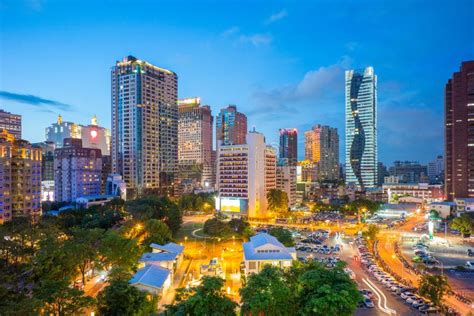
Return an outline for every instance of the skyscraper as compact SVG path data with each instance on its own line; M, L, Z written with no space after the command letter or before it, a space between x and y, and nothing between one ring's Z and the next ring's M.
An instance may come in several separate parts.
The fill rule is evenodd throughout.
M474 197L474 163L474 61L466 61L461 64L460 71L453 74L453 78L449 79L445 87L445 184L446 194L449 199L465 197Z
M29 216L34 219L41 215L41 168L42 150L31 145L28 141L17 139L5 130L0 132L0 223L11 220L14 216Z
M287 161L289 165L296 166L298 160L297 153L297 135L298 133L296 128L285 128L279 130L280 134L279 154L279 158Z
M378 178L377 173L378 154L377 153L377 78L372 67L368 67L361 71L351 70L345 72L345 89L346 135L345 150L346 172L346 184L354 184L361 190L376 187Z
M216 118L216 141L218 145L220 141L221 142L226 145L234 145L245 144L247 132L247 119L246 115L237 111L237 107L234 105L230 105L226 108L222 109Z
M428 163L428 176L430 183L442 183L442 182L444 178L444 159L442 155L438 155L434 161Z
M1 130L5 130L9 133L13 135L16 139L21 139L22 128L21 123L22 123L21 116L22 115L14 114L10 113L0 109L0 133L2 131Z
M168 188L173 182L174 175L177 169L178 151L178 118L177 93L178 77L174 72L156 66L128 55L122 61L118 61L111 71L112 95L112 171L123 176L131 196L139 194L146 189Z
M191 186L197 185L203 188L209 188L214 184L213 175L212 155L213 127L213 118L210 107L206 105L201 106L200 102L200 98L186 98L178 101L179 120L178 127L178 146L179 174L180 182L188 180L194 182Z
M305 131L305 158L315 168L314 173L314 177L319 180L337 180L339 177L339 138L337 128L333 128L328 126L316 125L309 131Z
M81 139L68 138L64 140L62 148L55 149L54 169L55 171L55 200L62 202L74 202L79 197L102 194L101 193L102 154L100 149L84 148Z

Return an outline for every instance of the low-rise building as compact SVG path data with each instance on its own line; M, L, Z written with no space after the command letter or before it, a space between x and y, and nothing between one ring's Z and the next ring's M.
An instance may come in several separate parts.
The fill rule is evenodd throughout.
M142 291L150 293L150 294L159 296L163 294L172 284L172 280L170 270L161 267L156 265L147 265L137 271L129 283L134 286L138 289Z
M458 214L460 214L466 212L474 212L474 198L456 198L455 197L454 202L456 205L456 210Z
M260 272L265 265L271 265L283 268L291 267L293 260L296 260L296 251L294 247L286 247L274 237L266 233L260 233L250 238L250 241L243 244L245 270L245 274L247 275Z
M387 184L387 183L383 185L384 194L386 194L388 199L387 201L390 202L396 201L399 197L408 196L419 198L426 202L438 201L442 201L444 198L444 192L442 186L438 184L432 185L425 183L399 183Z
M437 211L442 218L446 218L451 215L453 215L456 211L456 203L454 202L433 202L429 204L428 209Z

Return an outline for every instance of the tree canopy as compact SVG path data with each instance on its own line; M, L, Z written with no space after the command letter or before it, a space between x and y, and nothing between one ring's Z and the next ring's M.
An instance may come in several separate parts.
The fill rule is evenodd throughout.
M273 227L269 229L268 233L278 239L281 243L287 247L293 247L295 244L291 231L282 227Z
M167 306L166 315L194 315L217 316L235 315L235 309L238 305L226 296L223 289L224 285L224 279L217 277L204 276L200 285L193 288L186 288L178 289L175 299L176 304Z
M467 236L472 234L474 222L472 218L467 214L462 214L461 216L457 217L450 223L450 228L458 230L461 234L463 236Z
M419 284L419 291L420 295L425 296L430 299L433 304L439 307L442 307L443 297L447 294L450 289L447 276L443 275L437 275L425 274L420 277Z
M267 194L266 199L267 197L268 207L271 211L275 212L280 216L285 216L288 212L288 208L289 202L288 198L287 193L281 190L277 189L271 189Z

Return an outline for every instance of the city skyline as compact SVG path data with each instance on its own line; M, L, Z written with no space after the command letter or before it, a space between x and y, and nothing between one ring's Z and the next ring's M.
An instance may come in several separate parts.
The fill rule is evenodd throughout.
M391 3L365 11L349 3L338 5L319 3L316 11L308 9L316 5L282 3L267 6L258 4L245 22L238 18L244 13L232 4L206 13L195 4L189 4L190 10L179 11L171 4L162 5L163 20L127 15L121 6L109 8L98 2L96 12L107 12L103 22L95 18L95 13L86 14L87 4L71 2L67 8L63 4L37 2L37 7L26 2L6 1L0 10L3 20L1 93L0 106L4 110L22 115L24 123L23 138L35 142L43 141L40 131L56 120L58 114L78 124L87 122L93 114L97 114L102 126L110 128L110 65L130 54L162 67L172 69L179 75L180 87L177 97L200 96L215 114L229 104L236 104L239 110L248 116L248 131L254 126L263 133L270 144L278 144L278 128L295 127L302 133L315 124L330 125L344 131L344 70L373 66L379 77L379 159L387 165L396 160L417 160L425 164L443 152L443 92L445 81L458 68L460 61L472 59L473 46L467 42L472 36L472 29L461 26L472 18L472 10L464 10L470 2L438 3L419 11L424 1ZM131 34L144 38L153 34L157 39L140 47L124 37ZM77 25L69 23L76 14L83 14ZM316 31L324 25L330 25L330 31L325 34ZM303 138L299 137L299 158L303 157ZM340 156L343 157L344 137L340 132ZM151 2L140 2L144 10L154 8ZM384 23L398 26L398 30L389 27L371 28ZM428 22L441 16L445 22L433 24ZM316 15L314 21L308 21L306 11ZM436 39L443 35L446 41L441 47ZM347 17L353 24L350 29L344 27ZM55 27L56 23L67 26L59 32ZM402 17L390 13L407 10ZM356 27L366 21L370 24L365 28ZM58 47L63 42L69 42L71 47ZM314 53L321 45L325 53ZM216 22L211 26L204 22L210 19ZM190 13L203 19L190 19ZM121 41L112 33L121 33ZM68 75L73 68L75 76ZM425 133L416 133L421 127ZM124 17L126 26L119 21Z

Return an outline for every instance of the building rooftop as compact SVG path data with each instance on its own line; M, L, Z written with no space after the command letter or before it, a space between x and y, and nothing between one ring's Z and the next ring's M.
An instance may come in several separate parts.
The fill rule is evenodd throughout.
M449 202L445 201L447 202L431 202L430 205L441 205L454 206L457 204L454 202Z
M170 272L169 270L158 266L152 265L148 265L143 268L137 271L133 277L128 282L133 285L136 284L141 284L146 286L153 287L158 289L162 288L164 284L169 276Z
M169 261L174 261L178 255L177 253L160 252L158 253L144 253L138 261L146 263L150 262Z
M150 244L150 247L153 249L162 250L160 251L171 253L179 254L183 253L184 249L184 246L171 242L169 243L164 245L160 245L155 243Z
M260 233L250 238L250 241L243 244L244 256L244 260L291 260L294 258L292 254L295 254L296 252L295 248L291 247L286 247L281 243L274 237L268 234L264 233Z

